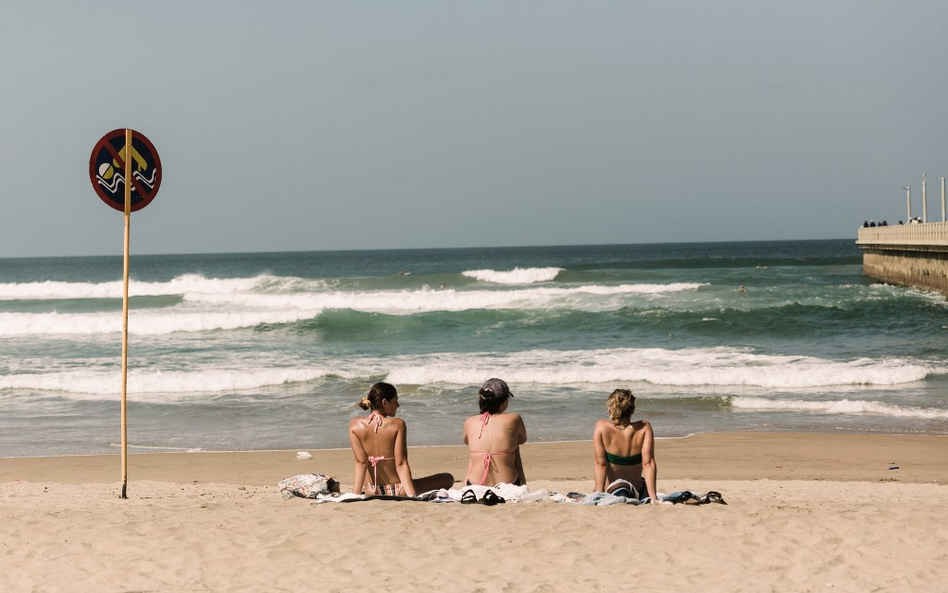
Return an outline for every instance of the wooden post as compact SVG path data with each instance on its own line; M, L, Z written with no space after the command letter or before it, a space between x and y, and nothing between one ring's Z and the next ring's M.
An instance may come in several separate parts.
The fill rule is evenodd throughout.
M127 388L127 360L128 338L128 296L129 274L129 252L131 201L132 149L132 129L125 129L125 138L124 174L125 178L124 213L125 222L124 233L123 299L123 325L121 370L122 374L121 395L121 446L122 482L121 499L127 499L127 410L126 400Z

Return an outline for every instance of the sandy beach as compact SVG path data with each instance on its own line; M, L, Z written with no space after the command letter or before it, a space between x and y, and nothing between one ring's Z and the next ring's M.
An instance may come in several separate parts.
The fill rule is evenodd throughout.
M285 591L298 590L345 591L355 589L437 591L886 591L943 590L948 576L948 532L941 526L948 511L948 438L935 436L738 433L719 433L656 441L660 492L719 490L729 504L594 507L544 501L494 506L382 501L314 505L307 499L282 500L277 484L283 478L315 471L333 476L347 488L351 482L351 453L347 450L310 450L311 460L297 459L297 451L218 453L135 454L129 457L128 500L119 499L121 472L119 456L0 458L0 591ZM530 489L588 492L593 488L590 442L527 444L523 450ZM441 470L461 474L467 459L464 447L410 448L410 460L416 476Z

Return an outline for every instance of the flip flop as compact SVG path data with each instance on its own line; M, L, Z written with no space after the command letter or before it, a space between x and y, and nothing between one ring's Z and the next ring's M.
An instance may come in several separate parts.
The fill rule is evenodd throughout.
M460 500L461 504L473 504L477 503L477 499L476 495L474 491L469 489L463 492Z
M713 491L709 491L699 500L699 504L704 504L715 503L727 505L722 496L719 492Z
M487 490L486 492L478 503L488 506L493 506L497 504L505 503L505 498L500 497L491 490Z

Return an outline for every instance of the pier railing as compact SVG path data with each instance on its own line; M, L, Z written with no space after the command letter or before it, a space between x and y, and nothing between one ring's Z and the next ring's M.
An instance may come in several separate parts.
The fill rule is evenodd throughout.
M862 246L869 246L881 248L914 247L948 247L948 222L931 222L918 224L894 225L875 227L859 227L856 244Z

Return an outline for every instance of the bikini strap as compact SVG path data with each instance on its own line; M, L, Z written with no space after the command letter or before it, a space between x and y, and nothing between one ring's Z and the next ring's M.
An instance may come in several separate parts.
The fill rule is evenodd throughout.
M489 452L485 452L483 456L484 473L479 483L482 485L485 483L488 475L491 462L492 454Z
M382 423L383 417L382 415L375 411L373 411L368 417L366 421L366 425L371 425L374 420L375 424L374 432L377 433Z
M382 460L389 459L382 456L367 456L368 461L373 468L373 494L379 494L379 489L377 477L377 463Z
M478 438L480 439L482 435L484 427L486 426L489 421L490 417L490 412L484 412L480 417L481 426L480 427L479 434Z

